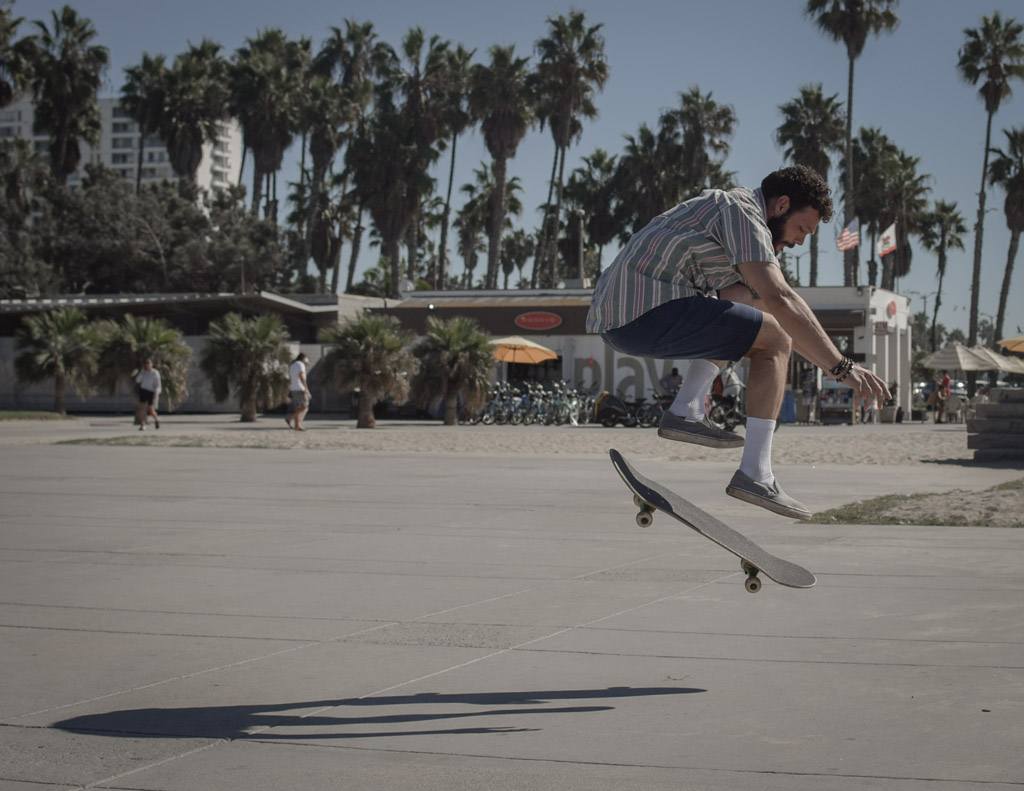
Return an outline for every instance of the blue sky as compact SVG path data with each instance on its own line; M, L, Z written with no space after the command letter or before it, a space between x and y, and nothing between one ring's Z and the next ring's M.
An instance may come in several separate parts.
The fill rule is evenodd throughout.
M598 147L620 155L625 134L634 134L643 121L654 126L661 111L677 104L679 93L695 85L734 108L739 123L725 165L743 185L756 186L765 174L786 163L772 136L782 119L777 107L795 97L801 85L822 82L825 92L846 100L847 64L845 48L824 38L803 15L804 0L718 0L712 3L671 3L664 0L578 0L570 5L536 0L497 3L492 0L352 0L342 3L319 0L244 0L156 2L152 0L72 0L73 7L96 24L99 42L110 48L111 62L104 95L115 95L123 82L123 69L139 62L143 51L173 56L205 36L220 42L229 54L264 27L279 27L292 37L309 36L317 49L330 29L350 18L373 23L380 37L395 46L412 25L475 50L482 60L491 44L514 45L519 55L532 55L534 42L547 33L546 18L576 9L585 11L590 24L602 23L611 76L596 101L601 117L585 126L581 142L568 153L567 172ZM920 157L919 172L931 174L931 198L957 202L969 228L964 250L950 253L939 322L967 332L975 222L984 143L985 111L976 89L961 80L955 67L965 28L979 26L981 15L997 11L1024 21L1024 5L1018 0L902 0L898 11L902 22L894 34L870 38L855 67L854 126L877 126L910 155ZM546 129L529 132L508 168L524 184L522 225L531 229L540 222L534 208L544 202L554 146ZM980 313L995 317L1009 243L1001 189L989 189L985 224ZM924 294L931 313L937 284L935 256L916 246L910 273L898 288L915 299L914 311L921 309ZM842 262L833 242L842 227L838 217L822 228L819 285L842 285ZM1024 125L1024 82L1018 84L993 121L993 146L1005 146L1002 129ZM478 131L459 141L455 187L472 180L472 169L489 159ZM1024 329L1024 263L1020 254L1004 326L1005 335ZM16 1L15 13L31 21L49 13L58 3ZM285 176L296 179L297 143L290 151ZM443 182L450 162L446 153L440 160L437 177ZM798 261L806 282L808 255ZM860 247L863 272L867 241ZM838 192L836 168L829 179ZM616 250L605 249L606 265Z

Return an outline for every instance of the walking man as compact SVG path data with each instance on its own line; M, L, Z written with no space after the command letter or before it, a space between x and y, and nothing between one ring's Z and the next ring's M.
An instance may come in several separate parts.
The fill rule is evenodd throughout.
M726 490L729 495L793 518L809 518L810 512L780 487L771 468L771 442L782 399L792 349L861 396L890 395L883 380L838 351L804 300L786 283L775 255L801 243L834 213L829 186L815 171L800 165L769 173L758 189L710 190L661 214L631 238L597 283L587 321L587 332L600 333L607 344L622 353L642 357L692 360L677 397L660 422L659 437L717 448L744 447L741 462ZM723 363L750 358L746 398L747 424L745 437L713 426L705 415L705 398Z
M152 416L156 429L161 428L156 408L162 387L159 372L154 368L152 360L147 358L144 362L142 368L135 378L138 390L136 421L140 431L145 431L148 420L148 416Z
M305 353L300 353L291 364L289 369L290 383L289 395L292 412L286 419L288 426L296 430L306 431L302 424L302 420L308 410L310 394L307 383L306 373L307 375L306 364L308 358Z

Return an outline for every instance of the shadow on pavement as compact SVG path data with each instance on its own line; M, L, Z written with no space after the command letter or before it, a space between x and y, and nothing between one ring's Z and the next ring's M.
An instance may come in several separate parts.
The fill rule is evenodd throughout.
M273 739L339 739L437 734L504 733L538 729L505 727L404 731L389 730L388 726L406 723L424 723L468 718L516 715L584 713L612 710L610 705L546 707L547 702L571 700L577 701L697 693L706 690L680 687L612 687L603 689L439 694L431 693L259 705L132 709L79 716L54 723L51 727L73 732L118 737L243 739L265 737L268 729L289 726L303 729L295 734L273 734ZM467 705L485 707L475 711L423 712L404 711L392 714L347 717L324 714L324 710L345 707L415 706L424 705ZM379 730L356 732L344 729L350 726L381 726ZM320 733L309 733L311 727L327 729ZM311 708L311 714L304 716L299 712Z

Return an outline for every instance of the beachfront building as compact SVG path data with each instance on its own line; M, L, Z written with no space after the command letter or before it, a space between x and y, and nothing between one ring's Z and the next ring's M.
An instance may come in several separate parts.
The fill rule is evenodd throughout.
M78 170L69 176L68 183L73 186L84 178L86 164L103 164L116 170L134 186L140 161L142 166L141 181L142 185L178 180L169 162L166 146L158 137L152 136L141 140L137 123L128 116L117 98L98 99L101 122L101 136L96 146L81 142L81 160ZM200 188L210 192L237 184L242 163L242 139L240 126L232 119L218 123L216 140L203 144L203 156L195 179ZM50 139L45 135L38 135L33 132L34 104L31 96L23 96L0 111L0 142L20 138L28 139L44 162L48 162Z
M277 313L288 327L294 353L304 351L310 356L311 374L327 348L315 341L319 329L368 309L397 317L403 326L422 336L429 316L445 319L460 315L474 319L493 337L523 335L557 352L557 359L534 365L500 363L493 372L497 380L551 382L565 380L582 387L635 398L653 396L659 380L675 366L685 375L687 361L637 358L617 353L584 328L593 290L585 287L529 291L408 291L401 300L333 295L223 294L98 295L0 300L0 409L50 409L53 389L47 385L23 385L13 373L14 334L24 314L76 306L94 317L115 318L128 314L163 317L184 333L186 342L198 353L210 322L233 310L249 315ZM870 286L797 288L840 349L896 386L896 401L908 419L911 415L909 298ZM851 389L836 384L797 354L792 355L785 418L802 422L853 421L861 404L853 402ZM189 399L179 407L183 411L235 411L231 403L216 405L194 358L189 375ZM110 396L99 394L83 400L69 392L68 407L73 411L117 411L132 403L128 391ZM349 401L316 387L313 411L344 411ZM894 417L895 407L886 413L877 408L872 414Z
M599 336L586 334L584 327L592 292L588 287L531 291L415 291L406 293L403 300L378 309L399 318L404 327L423 334L430 314L444 320L458 314L476 319L493 338L521 334L555 351L559 358L534 366L503 363L497 373L498 379L549 381L565 380L584 388L613 393L631 399L653 397L659 380L675 366L685 375L687 361L642 359L618 353L603 343ZM840 350L896 386L896 404L910 417L912 336L909 321L910 298L870 286L796 288ZM862 405L855 402L848 386L837 387L815 367L795 353L791 365L787 401L792 418L801 422L851 422ZM886 419L895 414L895 408L884 413Z
M192 353L187 374L188 396L178 408L179 412L238 412L234 398L222 403L215 402L208 380L200 370L198 360L210 323L233 311L247 316L277 314L288 331L290 355L294 358L301 350L309 356L311 377L317 377L316 365L330 347L317 342L318 330L386 303L380 299L350 295L281 295L270 292L242 293L141 294L68 296L22 299L0 299L0 409L49 410L53 405L54 390L52 382L31 385L19 381L14 371L14 360L17 355L14 336L24 316L64 308L78 308L94 319L121 319L125 314L162 319L181 332ZM68 412L120 412L132 414L134 410L134 391L122 382L114 394L98 393L81 399L70 386L66 394ZM351 397L316 385L311 409L321 412L345 412L351 409Z

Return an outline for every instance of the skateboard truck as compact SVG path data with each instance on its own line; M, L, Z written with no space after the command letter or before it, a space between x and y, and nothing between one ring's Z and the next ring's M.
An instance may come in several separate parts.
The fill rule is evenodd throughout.
M632 500L639 510L636 516L636 522L639 527L644 528L650 527L653 523L653 515L657 509L643 500L635 493ZM745 588L749 593L756 593L761 590L762 584L758 576L760 569L745 560L741 559L741 568L746 575Z

